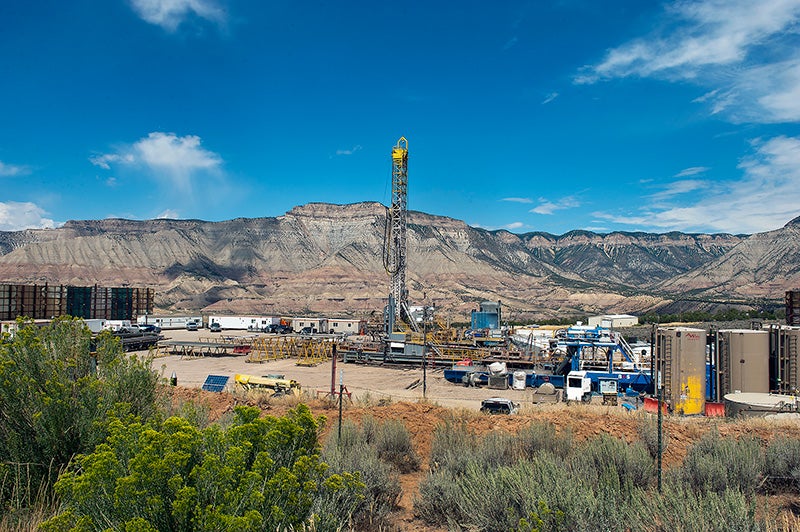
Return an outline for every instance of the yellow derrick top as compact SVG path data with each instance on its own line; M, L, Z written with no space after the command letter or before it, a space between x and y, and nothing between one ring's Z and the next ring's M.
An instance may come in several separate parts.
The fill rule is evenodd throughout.
M397 142L396 146L392 150L392 156L393 160L401 160L407 158L408 148L408 143L406 137L400 137Z

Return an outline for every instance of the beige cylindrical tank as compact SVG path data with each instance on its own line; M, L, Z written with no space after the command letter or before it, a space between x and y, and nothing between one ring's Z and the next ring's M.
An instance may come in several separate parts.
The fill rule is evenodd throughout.
M726 389L721 390L723 394L735 392L748 393L769 393L769 332L762 330L719 330L720 340L720 350L724 355L724 364L723 371L727 371Z
M662 381L665 388L665 395L672 407L674 413L689 415L700 414L704 412L706 392L706 330L683 327L658 328L658 355Z

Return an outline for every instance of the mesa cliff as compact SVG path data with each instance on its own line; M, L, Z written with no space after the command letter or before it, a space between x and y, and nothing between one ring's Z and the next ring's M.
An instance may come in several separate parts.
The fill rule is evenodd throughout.
M117 219L70 221L58 229L0 232L0 281L8 283L36 283L154 287L159 311L276 314L319 313L356 316L372 315L384 307L390 283L382 260L386 208L377 202L340 205L313 203L293 208L283 216L215 222L161 219L140 221ZM502 300L507 319L538 319L599 312L639 313L661 308L702 308L708 310L731 303L746 305L756 301L781 302L785 291L800 285L800 222L794 220L781 229L754 235L618 232L603 234L577 230L559 236L540 232L518 234L474 228L458 220L411 211L408 217L408 285L411 303L434 302L442 315L463 322L481 300Z

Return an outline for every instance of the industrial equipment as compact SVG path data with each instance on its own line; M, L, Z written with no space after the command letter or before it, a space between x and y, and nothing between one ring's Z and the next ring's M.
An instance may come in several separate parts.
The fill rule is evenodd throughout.
M617 378L601 378L598 380L600 393L602 397L602 403L605 405L609 405L616 406L618 402L619 382Z
M408 176L408 143L405 137L401 137L392 150L392 198L391 205L388 209L384 237L384 247L383 260L385 269L391 278L391 284L387 317L387 333L396 332L401 321L407 323L414 331L418 330L415 320L411 318L408 306L408 291L406 285L407 247L407 198Z
M591 379L588 375L588 372L583 370L575 370L568 373L566 380L566 401L578 401L589 402L591 398Z
M286 379L284 375L275 375L257 376L242 374L236 374L234 380L246 390L259 389L273 391L273 396L290 395L300 395L301 391L300 385L297 381L290 379Z

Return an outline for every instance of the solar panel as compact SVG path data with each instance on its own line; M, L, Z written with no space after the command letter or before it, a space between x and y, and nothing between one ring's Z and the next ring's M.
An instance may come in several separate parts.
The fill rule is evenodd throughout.
M229 379L229 376L219 375L208 375L203 385L202 386L202 390L214 392L222 392L226 385Z

